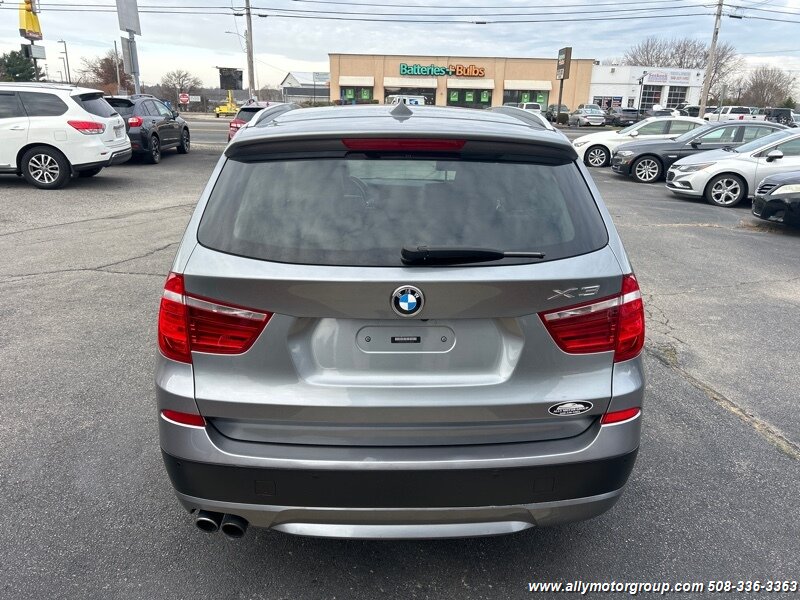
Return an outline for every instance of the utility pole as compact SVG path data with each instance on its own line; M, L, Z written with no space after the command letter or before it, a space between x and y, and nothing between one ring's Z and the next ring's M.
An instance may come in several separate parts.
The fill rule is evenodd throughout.
M707 103L708 95L710 91L711 79L716 56L716 48L721 24L721 20L723 5L723 0L718 0L715 17L715 23L708 56L703 86L701 94L699 116L702 117L705 113Z
M117 94L122 94L121 81L119 67L119 59L116 39L114 42L115 68L117 83Z
M72 83L71 78L71 73L69 64L68 55L67 45L66 41L62 39L63 40L58 40L58 44L63 44L64 48L63 54L65 55L65 62L67 82L71 84Z
M254 66L253 49L252 26L252 20L250 0L245 0L245 6L246 28L245 35L247 59L249 90L249 98L254 98Z

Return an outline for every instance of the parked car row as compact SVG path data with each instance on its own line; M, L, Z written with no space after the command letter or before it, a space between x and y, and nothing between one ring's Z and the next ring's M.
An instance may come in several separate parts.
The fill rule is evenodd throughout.
M97 175L103 168L128 161L135 154L142 155L148 162L159 163L163 149L175 148L184 155L190 148L190 132L185 121L158 98L148 95L105 97L103 91L63 84L43 83L0 83L0 173L13 174L24 177L30 184L42 189L58 189L67 184L72 177L91 177Z

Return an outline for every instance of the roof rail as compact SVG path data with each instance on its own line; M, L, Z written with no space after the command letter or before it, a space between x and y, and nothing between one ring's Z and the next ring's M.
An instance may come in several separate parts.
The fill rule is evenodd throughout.
M499 113L513 117L520 121L526 125L541 129L555 131L555 128L542 116L538 116L518 107L505 106L489 107L488 111Z

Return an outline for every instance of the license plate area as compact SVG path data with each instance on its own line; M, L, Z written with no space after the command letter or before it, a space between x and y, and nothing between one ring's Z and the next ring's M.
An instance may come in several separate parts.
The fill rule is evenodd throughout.
M123 137L124 132L125 128L124 125L119 125L114 127L114 130L115 138L119 139Z
M455 346L455 334L451 328L444 326L368 326L360 329L356 336L356 344L364 353L442 353L450 351Z

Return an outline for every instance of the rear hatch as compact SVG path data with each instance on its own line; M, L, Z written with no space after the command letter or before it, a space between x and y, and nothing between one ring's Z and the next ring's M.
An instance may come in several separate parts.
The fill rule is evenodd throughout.
M566 438L583 433L605 410L610 399L614 350L608 344L608 314L577 333L564 328L557 344L543 314L568 306L591 304L620 293L623 272L610 248L604 221L569 148L456 140L355 140L275 142L248 149L224 163L197 230L198 243L182 275L186 294L193 296L199 320L189 328L209 344L193 354L196 398L200 411L222 435L239 440L289 444L393 446L481 444ZM421 255L420 247L456 249L461 261L473 247L544 253L544 258L510 257L488 262L448 264L435 249L428 252L429 261L411 265L400 256L404 247ZM215 318L215 311L240 311L255 324L254 340L236 341ZM222 339L242 344L231 354L219 354L213 345Z
M91 92L73 95L72 97L84 110L92 115L94 120L101 122L105 125L105 130L100 134L100 138L107 146L115 146L120 145L127 140L127 134L125 121L119 113L116 108L112 107L104 98L102 92Z

